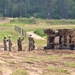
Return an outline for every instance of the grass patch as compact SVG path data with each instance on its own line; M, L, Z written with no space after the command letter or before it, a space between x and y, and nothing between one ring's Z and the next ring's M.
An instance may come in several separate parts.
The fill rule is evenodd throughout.
M12 42L17 42L18 36L21 36L21 34L16 32L13 28L14 27L7 28L9 27L6 27L0 30L0 41L3 41L4 36L6 36L8 40L9 35L11 35ZM27 38L25 38L25 41L27 41Z
M45 20L45 22L49 25L60 25L60 24L64 25L71 24L75 24L75 20L71 19L62 19L60 20Z
M48 56L47 59L48 60L57 60L61 58L57 56L59 55L50 55L52 56Z
M17 70L15 71L10 75L29 75L26 70Z
M11 28L10 29L6 28L8 29L2 30L4 31L0 30L1 35L0 33L0 40L3 40L4 36L8 37L7 38L7 40L10 34L11 36L12 41L14 41L18 39L18 37L20 34L16 32Z
M43 73L42 75L49 75L44 73Z
M49 61L58 60L60 58L56 55L50 55L52 56L45 55L45 57L32 57L24 58L23 62L24 61L41 61L46 60L44 61L48 60L47 61L51 60Z
M23 24L31 24L36 23L36 19L34 18L16 18L12 20L11 19L10 23Z
M41 36L42 37L46 36L45 32L44 34L44 29L38 29L34 31L34 33Z
M46 44L46 40L36 40L35 38L35 46L45 46Z
M65 66L73 68L75 68L75 63L67 62L63 63L65 64Z
M45 70L49 72L57 72L62 73L69 74L69 73L66 69L54 67L50 67L50 66L45 69Z
M54 29L67 28L71 28L75 29L75 25L73 25L75 20L67 20L65 21L68 22L69 21L70 22L69 26L66 22L66 24L62 25L62 23L59 23L61 20L47 20L32 18L15 18L9 22L5 23L1 24L3 23L0 23L0 41L3 41L3 37L6 35L8 39L8 35L11 35L12 39L12 41L16 42L16 40L17 40L19 35L22 36L20 34L14 31L14 25L16 25L22 28L27 31L32 31L41 36L45 38L46 38L46 33L45 35L43 29L48 29L49 28ZM46 41L36 40L36 42L39 46L39 43L41 45L46 43ZM54 23L55 22L56 22L58 23ZM73 22L72 24L70 23ZM26 38L25 40L27 41Z
M25 58L24 61L40 61L45 60L45 58L33 57L28 57L30 58Z
M66 54L65 56L65 53L62 57L62 58L65 57L75 57L75 54Z
M0 24L0 27L11 27L14 26L9 23L3 23L5 24Z

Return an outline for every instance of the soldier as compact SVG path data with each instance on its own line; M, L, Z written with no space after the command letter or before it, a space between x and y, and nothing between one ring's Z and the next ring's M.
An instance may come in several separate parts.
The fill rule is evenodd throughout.
M7 43L6 36L4 36L3 42L4 46L4 50L7 51Z
M34 45L35 42L32 35L31 34L28 38L29 42L29 51L32 50L34 50L35 46Z
M19 39L17 41L18 47L18 51L22 51L22 41L24 40L24 36L21 40L21 36L19 36Z
M9 49L10 52L12 47L11 35L9 35L8 43Z
M58 31L55 31L55 38L54 39L55 49L58 49L59 47L59 36Z

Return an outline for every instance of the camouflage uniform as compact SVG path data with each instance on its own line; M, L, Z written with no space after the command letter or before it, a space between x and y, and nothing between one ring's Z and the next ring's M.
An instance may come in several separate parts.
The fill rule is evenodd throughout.
M7 42L6 37L4 37L3 42L4 46L4 50L7 51Z
M12 46L12 42L10 36L8 40L9 51L11 51Z
M34 41L33 37L29 36L28 38L29 42L29 51L32 50L34 50L35 46L34 45L35 41Z
M22 40L19 36L19 39L17 41L18 47L18 51L22 51L22 41L25 39L23 38Z

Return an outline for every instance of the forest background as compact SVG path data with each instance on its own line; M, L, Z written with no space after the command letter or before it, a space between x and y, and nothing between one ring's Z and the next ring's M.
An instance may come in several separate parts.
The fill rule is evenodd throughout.
M32 17L38 18L49 19L74 19L75 17L75 0L0 0L0 17L29 17L27 18Z

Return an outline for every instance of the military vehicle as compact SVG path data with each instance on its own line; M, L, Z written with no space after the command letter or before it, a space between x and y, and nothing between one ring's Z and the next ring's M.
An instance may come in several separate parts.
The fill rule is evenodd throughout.
M68 48L66 49L70 48L68 49L74 49L75 45L75 30L73 29L59 29L55 30L51 29L46 29L45 28L44 33L47 34L47 46L44 47L44 49L61 49L65 48L63 49Z

